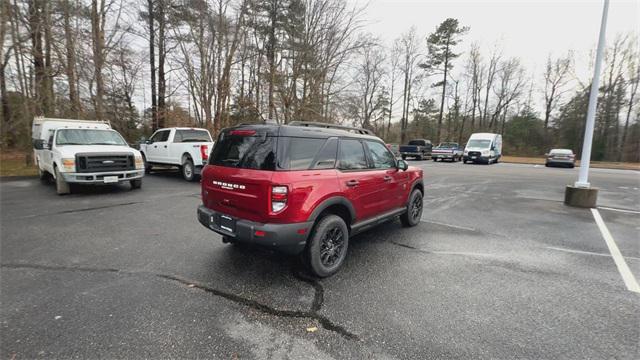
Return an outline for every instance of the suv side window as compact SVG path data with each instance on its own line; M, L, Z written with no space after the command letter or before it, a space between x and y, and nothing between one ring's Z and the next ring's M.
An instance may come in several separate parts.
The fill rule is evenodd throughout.
M151 141L156 142L163 142L167 141L168 138L170 133L170 130L160 130L162 131L157 131L150 139Z
M329 138L326 142L321 150L316 157L312 169L331 169L335 167L336 159L338 144L338 138Z
M367 169L368 167L363 145L361 141L353 139L342 139L340 142L340 146L338 160L338 168L344 170L348 170Z
M367 146L373 163L373 167L379 169L384 169L395 168L396 162L394 157L387 148L387 147L382 144L378 142L372 141L366 141Z

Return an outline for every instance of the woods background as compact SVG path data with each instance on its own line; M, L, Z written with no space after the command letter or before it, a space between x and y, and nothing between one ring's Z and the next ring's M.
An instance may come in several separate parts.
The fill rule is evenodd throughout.
M31 122L35 115L54 117L107 120L133 144L157 128L177 125L206 127L214 132L237 123L253 123L269 118L283 124L295 120L318 121L356 125L371 129L388 142L404 143L411 138L464 142L471 132L487 131L503 133L505 155L538 156L552 147L570 148L580 154L591 79L579 78L574 70L575 53L549 55L545 69L525 69L520 59L504 56L499 42L489 47L463 41L471 30L452 17L434 25L432 34L419 34L412 27L390 44L364 30L366 9L341 0L0 0L1 123L0 148L29 150ZM593 152L593 160L640 162L640 107L637 100L640 77L638 39L636 34L619 34L607 48L602 77Z

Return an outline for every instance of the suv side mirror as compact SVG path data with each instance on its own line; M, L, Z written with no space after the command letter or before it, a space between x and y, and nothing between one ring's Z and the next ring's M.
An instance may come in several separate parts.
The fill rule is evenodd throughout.
M34 139L33 145L34 149L39 150L44 150L49 149L49 144L42 139L36 139L35 141Z
M404 160L398 160L397 163L397 167L399 170L406 171L408 168L408 163Z
M153 140L147 139L149 140L145 140L144 143L147 144L152 144L153 142Z

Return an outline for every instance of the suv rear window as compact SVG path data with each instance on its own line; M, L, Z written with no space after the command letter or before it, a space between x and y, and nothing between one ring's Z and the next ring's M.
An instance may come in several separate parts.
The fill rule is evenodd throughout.
M276 157L275 159L277 138L269 136L240 136L227 134L219 138L212 151L209 164L214 165L239 168L262 170L275 170Z

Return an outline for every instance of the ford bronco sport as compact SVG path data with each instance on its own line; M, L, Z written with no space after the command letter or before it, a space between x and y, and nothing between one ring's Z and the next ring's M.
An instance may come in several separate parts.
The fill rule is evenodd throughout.
M319 277L331 276L341 267L346 255L350 237L368 228L399 216L403 226L415 226L421 220L424 188L422 170L408 166L404 160L397 160L381 140L367 130L317 123L295 122L288 125L242 125L222 130L202 173L201 188L203 204L197 210L199 221L206 227L222 235L224 243L251 243L273 248L292 254L303 254L309 270Z

